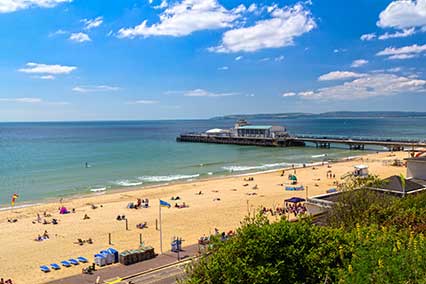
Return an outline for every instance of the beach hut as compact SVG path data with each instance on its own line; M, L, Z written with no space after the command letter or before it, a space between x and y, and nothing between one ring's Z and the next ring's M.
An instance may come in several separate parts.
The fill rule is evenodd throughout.
M119 262L119 255L118 251L113 248L110 248L109 247L108 252L114 256L114 260L113 262L115 263Z
M103 250L99 252L101 253L100 254L104 256L106 260L106 264L108 265L113 263L114 261L114 255L108 250Z
M353 175L357 177L367 177L369 174L368 170L368 166L366 165L358 165L354 166L354 171Z
M106 259L104 255L100 254L96 254L94 257L94 263L99 266L101 267L106 265Z

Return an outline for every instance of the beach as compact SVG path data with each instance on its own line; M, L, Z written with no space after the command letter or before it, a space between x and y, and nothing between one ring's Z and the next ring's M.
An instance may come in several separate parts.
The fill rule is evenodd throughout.
M283 177L280 170L274 170L269 172L191 181L149 188L133 188L126 191L119 191L104 194L100 193L78 198L64 198L61 205L59 200L39 205L0 212L0 240L1 244L0 263L0 277L13 279L15 283L42 283L80 273L83 265L67 268L45 274L39 270L39 265L47 265L83 255L91 262L94 254L111 246L120 251L139 247L139 236L141 232L144 243L155 247L156 252L160 253L159 231L156 230L156 220L159 216L159 199L169 202L172 208L162 208L163 252L169 250L171 240L174 236L183 237L184 245L195 244L200 236L213 233L216 227L220 232L237 229L244 217L262 207L272 208L278 206L283 206L283 200L294 196L305 198L307 191L284 191L284 185L290 185L287 175L294 172L287 168ZM381 152L361 156L328 165L327 164L295 169L299 184L307 188L309 196L319 195L334 187L333 180L341 182L340 177L353 170L354 165L364 164L369 166L370 173L383 178L393 175L405 174L407 168L391 166L390 160L408 158L409 152ZM150 199L150 208L127 209L128 202L136 203L137 198ZM59 225L35 223L38 212L43 220L58 219ZM50 239L39 242L33 240L39 235L43 234L46 229ZM75 213L60 215L58 209L63 205L69 210L75 209ZM91 237L93 244L76 245L77 239L89 240ZM125 215L128 221L128 231L125 222L116 220L117 215ZM138 230L135 224L147 222L148 228ZM181 204L184 202L190 207L180 209L174 207L175 203ZM336 176L335 180L326 177L329 170ZM108 244L108 233L111 233L112 245ZM14 223L8 223L7 218L19 220ZM181 197L177 202L170 199L177 196ZM43 217L45 211L53 216ZM91 219L82 219L86 213ZM253 177L253 181L245 181L249 177ZM93 210L92 203L98 208Z

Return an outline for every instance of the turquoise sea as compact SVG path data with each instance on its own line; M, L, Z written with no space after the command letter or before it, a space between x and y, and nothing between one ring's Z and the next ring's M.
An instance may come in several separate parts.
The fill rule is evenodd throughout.
M233 126L234 120L218 119L206 120L83 122L0 123L0 204L4 207L8 206L12 194L16 192L20 195L19 203L36 202L49 198L83 194L99 191L109 191L120 188L127 188L228 175L269 170L288 166L292 164L318 162L343 158L360 154L360 151L350 151L346 148L318 149L313 147L291 148L269 148L246 146L185 143L178 143L174 140L178 134L184 132L204 131L213 128L229 128ZM426 118L337 118L317 119L299 118L250 121L255 124L269 124L286 126L291 134L331 136L414 139L426 139Z

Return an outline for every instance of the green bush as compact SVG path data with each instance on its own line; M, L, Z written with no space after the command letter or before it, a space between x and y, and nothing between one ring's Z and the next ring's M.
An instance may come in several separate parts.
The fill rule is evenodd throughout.
M394 228L380 227L372 225L367 227L357 226L351 231L333 228L313 226L308 220L292 223L284 220L274 223L270 223L259 217L244 224L238 231L236 236L225 242L216 241L212 254L203 258L191 267L186 283L319 283L406 283L426 283L426 242L423 235L398 231Z

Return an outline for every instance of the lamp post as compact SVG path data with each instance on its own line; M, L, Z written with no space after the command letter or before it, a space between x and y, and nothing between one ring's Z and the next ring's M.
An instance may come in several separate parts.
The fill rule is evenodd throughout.
M308 191L308 186L306 186L306 198L305 198L307 202L307 200L309 196Z

